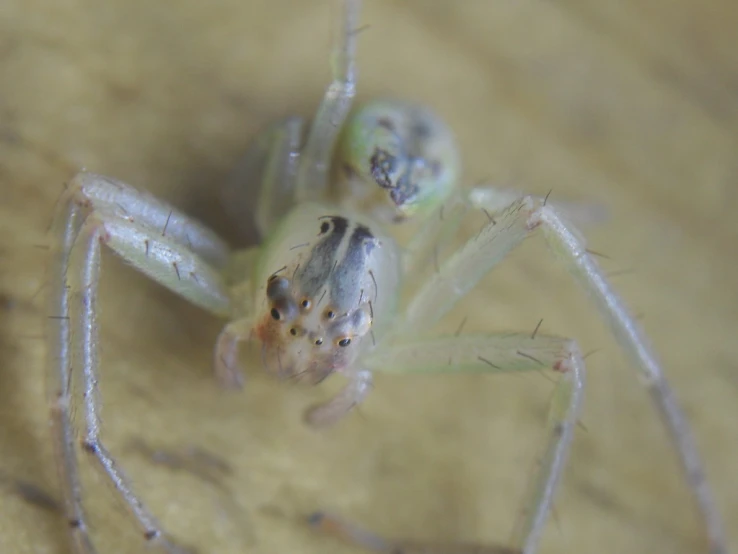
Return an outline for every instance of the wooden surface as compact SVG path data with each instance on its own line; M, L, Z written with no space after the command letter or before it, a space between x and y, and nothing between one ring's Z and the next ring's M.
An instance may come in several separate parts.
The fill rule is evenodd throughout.
M611 220L588 233L591 248L607 255L614 282L643 322L690 417L735 549L738 545L738 384L736 212L738 205L738 8L733 0L517 1L369 1L364 11L359 60L361 98L388 93L425 102L439 111L457 132L465 160L464 183L507 183L538 193L595 200L610 208ZM63 182L82 166L149 189L228 234L214 194L256 132L276 116L312 113L328 80L328 52L335 11L328 2L84 0L4 0L0 5L0 320L0 551L17 554L64 552L60 518L19 494L18 479L52 493L54 479L43 392L43 351L45 232ZM204 552L352 552L349 548L307 531L298 518L318 507L329 508L388 534L440 539L503 540L509 535L539 440L551 383L539 377L380 377L365 407L333 431L315 434L300 423L301 410L336 386L307 390L272 381L255 367L243 393L226 394L217 389L210 371L211 347L221 324L140 277L111 257L105 257L103 292L103 385L108 442L155 513L175 535ZM542 552L705 553L703 536L666 437L634 375L582 296L536 238L489 278L448 317L449 329L468 316L467 329L532 329L542 317L544 331L576 337L591 355L585 412ZM196 445L218 453L234 467L223 490L188 473L155 466L128 446L135 437L157 448ZM89 478L103 553L139 552L141 543L93 477Z

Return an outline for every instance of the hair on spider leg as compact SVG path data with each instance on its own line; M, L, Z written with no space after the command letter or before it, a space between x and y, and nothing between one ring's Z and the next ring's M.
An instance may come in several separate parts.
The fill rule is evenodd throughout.
M597 348L590 350L586 353L582 355L582 359L583 361L585 360L592 355L602 350L602 348Z
M624 275L628 275L637 273L635 268L627 268L625 269L620 270L616 270L609 272L604 273L609 280L613 277L618 277Z
M531 360L537 363L542 366L544 366L543 362L531 355L520 350L517 350L516 353L518 355Z
M492 223L492 225L496 225L497 223L496 221L489 211L484 207L481 208L481 209L485 215L486 215L490 223Z
M543 377L546 380L551 383L556 384L556 380L547 373L544 369L545 364L544 364L538 359L531 355L517 349L516 354L520 356L531 360L539 364L541 367L536 370L536 373ZM524 377L527 375L524 373L518 374ZM543 319L538 324L542 323Z
M543 322L543 318L541 318L537 324L531 335L531 339L535 339L536 336Z
M465 326L468 320L468 316L464 316L453 335L457 337L461 335L461 333Z
M47 319L58 320L63 320L65 321L70 319L71 318L67 315L53 315L53 314L47 316Z
M502 370L501 366L496 365L489 360L481 356L477 356L477 359L482 362L493 368L497 370ZM451 365L451 360L449 360L449 365Z
M370 24L364 24L350 31L350 35L355 37L364 32L370 29L373 26Z
M588 248L584 250L589 254L606 260L612 260L612 258L604 254L593 250Z
M173 210L170 209L162 231L161 235L163 238L166 234L166 232L170 222L172 214L173 214Z

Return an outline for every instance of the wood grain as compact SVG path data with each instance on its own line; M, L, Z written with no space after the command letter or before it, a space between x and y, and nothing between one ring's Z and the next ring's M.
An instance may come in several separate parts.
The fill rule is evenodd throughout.
M653 0L649 2L369 0L364 10L359 59L360 97L388 94L415 99L436 108L455 129L465 158L464 183L501 182L543 194L597 201L609 207L612 219L587 235L622 294L641 317L691 420L734 546L738 549L738 385L736 211L738 207L738 5L730 0ZM310 533L298 518L317 508L327 508L390 535L445 540L504 542L510 531L538 444L551 383L541 377L380 377L367 405L335 430L317 434L301 425L301 410L336 386L305 390L273 381L255 368L243 393L223 394L209 374L211 348L220 325L107 256L102 287L103 383L107 440L153 510L176 536L206 552L350 552L347 547ZM4 0L0 6L0 343L0 471L6 484L16 479L53 492L54 479L43 389L43 339L46 229L63 182L82 166L151 190L231 236L219 212L216 191L258 130L277 116L312 113L328 80L328 55L335 11L329 2L82 0ZM542 552L704 552L704 538L665 434L636 379L587 302L537 240L531 240L448 317L450 329L468 317L467 329L532 329L542 317L544 331L576 337L591 355L585 413ZM9 486L0 488L0 551L63 553L63 522ZM140 451L126 447L134 436L158 447L196 445L216 452L234 468L224 492L207 480L146 462ZM140 552L141 542L92 474L88 479L103 552Z

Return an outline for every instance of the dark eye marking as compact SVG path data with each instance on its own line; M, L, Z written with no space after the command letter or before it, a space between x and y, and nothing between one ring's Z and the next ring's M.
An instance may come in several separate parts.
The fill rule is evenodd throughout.
M419 186L415 181L416 177L411 170L408 170L399 177L395 187L390 190L390 195L394 203L398 206L406 204L416 198L419 191Z
M328 232L330 228L330 224L328 221L324 221L321 225L320 230L320 235L324 234Z
M351 339L349 338L344 338L337 342L340 347L345 347L351 344Z
M272 308L270 313L272 318L275 320L279 321L281 319L281 315L279 311L275 308Z
M370 159L370 172L376 183L383 188L393 188L393 184L389 174L395 171L397 163L397 158L389 152L380 148L376 148Z

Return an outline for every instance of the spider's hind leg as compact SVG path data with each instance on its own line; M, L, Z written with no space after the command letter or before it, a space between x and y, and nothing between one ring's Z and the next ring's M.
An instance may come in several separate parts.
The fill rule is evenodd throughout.
M50 277L52 282L50 297L48 372L47 385L53 438L58 461L65 512L72 535L74 554L94 554L96 550L90 540L77 463L76 435L71 416L75 399L72 384L78 373L83 406L84 431L81 446L111 483L133 515L146 542L173 554L186 552L169 540L156 520L135 494L123 472L102 441L99 396L97 294L100 275L100 255L102 245L107 245L126 261L155 280L194 303L218 315L229 315L231 311L230 293L221 276L221 269L228 265L230 250L215 234L194 220L150 196L122 183L100 176L82 173L73 179L62 196L53 227L55 243Z
M335 145L352 105L356 90L355 60L356 54L360 0L342 0L340 4L342 9L341 24L334 42L331 60L332 81L326 90L320 105L310 127L298 169L296 185L296 197L298 202L307 202L326 197L328 193L328 181Z

